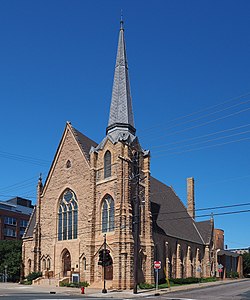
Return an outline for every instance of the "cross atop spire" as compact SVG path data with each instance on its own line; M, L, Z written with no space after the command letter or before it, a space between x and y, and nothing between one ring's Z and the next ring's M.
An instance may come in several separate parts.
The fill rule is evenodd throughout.
M130 91L130 87L128 69L128 64L127 62L123 23L122 11L121 16L119 37L117 53L115 69L113 85L112 96L111 102L109 119L108 126L106 130L106 134L112 134L114 131L117 138L120 133L124 134L125 133L131 133L133 136L135 133L133 112L132 109L132 100Z
M124 24L123 19L123 12L121 8L121 12L120 23L120 29L123 29L123 22Z

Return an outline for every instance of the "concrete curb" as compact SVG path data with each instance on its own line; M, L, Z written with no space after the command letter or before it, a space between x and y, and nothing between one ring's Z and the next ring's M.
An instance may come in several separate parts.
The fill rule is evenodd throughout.
M230 284L238 282L250 280L248 279L239 279L237 280L228 280L212 282L196 284L194 284L179 286L163 289L157 290L153 289L147 290L140 290L139 289L138 294L132 294L134 293L130 290L124 291L111 290L106 294L102 294L101 291L96 293L87 292L87 296L95 297L100 298L107 298L111 297L125 299L130 299L145 296L154 296L162 295L174 292L189 290L205 288L213 286L223 285L226 284Z
M133 299L140 297L155 296L155 294L162 295L176 292L180 291L184 291L196 289L201 289L209 287L214 286L229 284L235 283L243 281L250 281L250 279L245 278L247 279L227 280L204 283L179 286L157 290L153 289L147 290L138 290L138 294L133 294L133 290L118 291L120 290L108 290L107 294L102 294L102 288L97 289L95 288L85 288L85 294L82 294L82 297L108 298ZM27 286L18 284L10 283L0 283L1 292L8 292L9 295L13 295L21 290L26 293L31 294L35 292L38 293L47 294L51 293L61 295L59 294L70 295L81 295L81 289L79 288L56 287L50 286Z

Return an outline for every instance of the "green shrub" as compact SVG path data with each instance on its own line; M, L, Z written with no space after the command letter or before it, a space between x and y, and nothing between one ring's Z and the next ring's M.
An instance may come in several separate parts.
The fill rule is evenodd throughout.
M32 283L32 281L29 281L26 279L22 280L18 283L25 285L31 285Z
M176 285L189 284L195 283L199 283L200 282L200 278L190 277L188 278L180 278L170 279L170 283L171 282Z
M151 289L155 287L155 285L154 284L144 283L140 283L139 286L140 289Z
M216 277L210 277L206 278L202 278L201 281L201 282L205 282L203 283L208 282L213 282L217 281Z
M86 281L82 282L78 282L80 283L76 282L67 283L65 282L60 282L60 287L70 287L74 288L87 287L89 286L89 283Z
M42 273L40 272L34 272L30 273L28 276L27 275L25 279L27 279L27 281L31 281L31 282L36 279L42 276Z
M227 272L226 275L227 278L235 278L233 279L238 278L239 278L239 273L237 272L230 271L232 272Z

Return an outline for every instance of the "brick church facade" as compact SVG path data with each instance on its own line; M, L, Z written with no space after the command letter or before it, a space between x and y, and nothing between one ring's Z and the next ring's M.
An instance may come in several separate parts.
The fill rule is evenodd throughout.
M134 227L136 220L140 220L139 239L138 282L154 283L154 273L153 264L154 260L162 260L162 267L160 277L165 278L164 269L168 277L209 277L214 271L213 220L195 223L193 188L193 179L188 179L188 210L182 203L171 187L167 186L150 175L150 152L143 150L136 135L132 108L123 24L121 21L108 126L103 140L98 144L87 137L76 129L68 121L67 123L47 178L44 185L40 177L37 188L37 202L23 239L23 260L25 276L34 271L43 271L43 280L49 277L57 282L72 279L72 274L78 274L80 281L87 281L93 286L100 286L103 279L103 267L98 264L99 252L103 247L105 234L106 242L112 261L106 272L108 287L127 289L133 287L134 253ZM136 197L134 162L136 156L140 179L137 192L140 197ZM135 201L139 201L139 218L135 214Z

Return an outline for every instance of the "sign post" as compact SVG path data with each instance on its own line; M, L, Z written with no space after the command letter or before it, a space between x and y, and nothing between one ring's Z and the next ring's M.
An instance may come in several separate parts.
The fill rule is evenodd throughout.
M158 289L159 274L159 269L161 269L161 261L154 261L154 267L156 274L156 293Z
M199 272L199 286L201 282L201 267L199 266L198 265L197 272Z
M222 276L223 272L223 267L225 267L221 264L218 264L218 272L219 272L221 279L223 275Z

